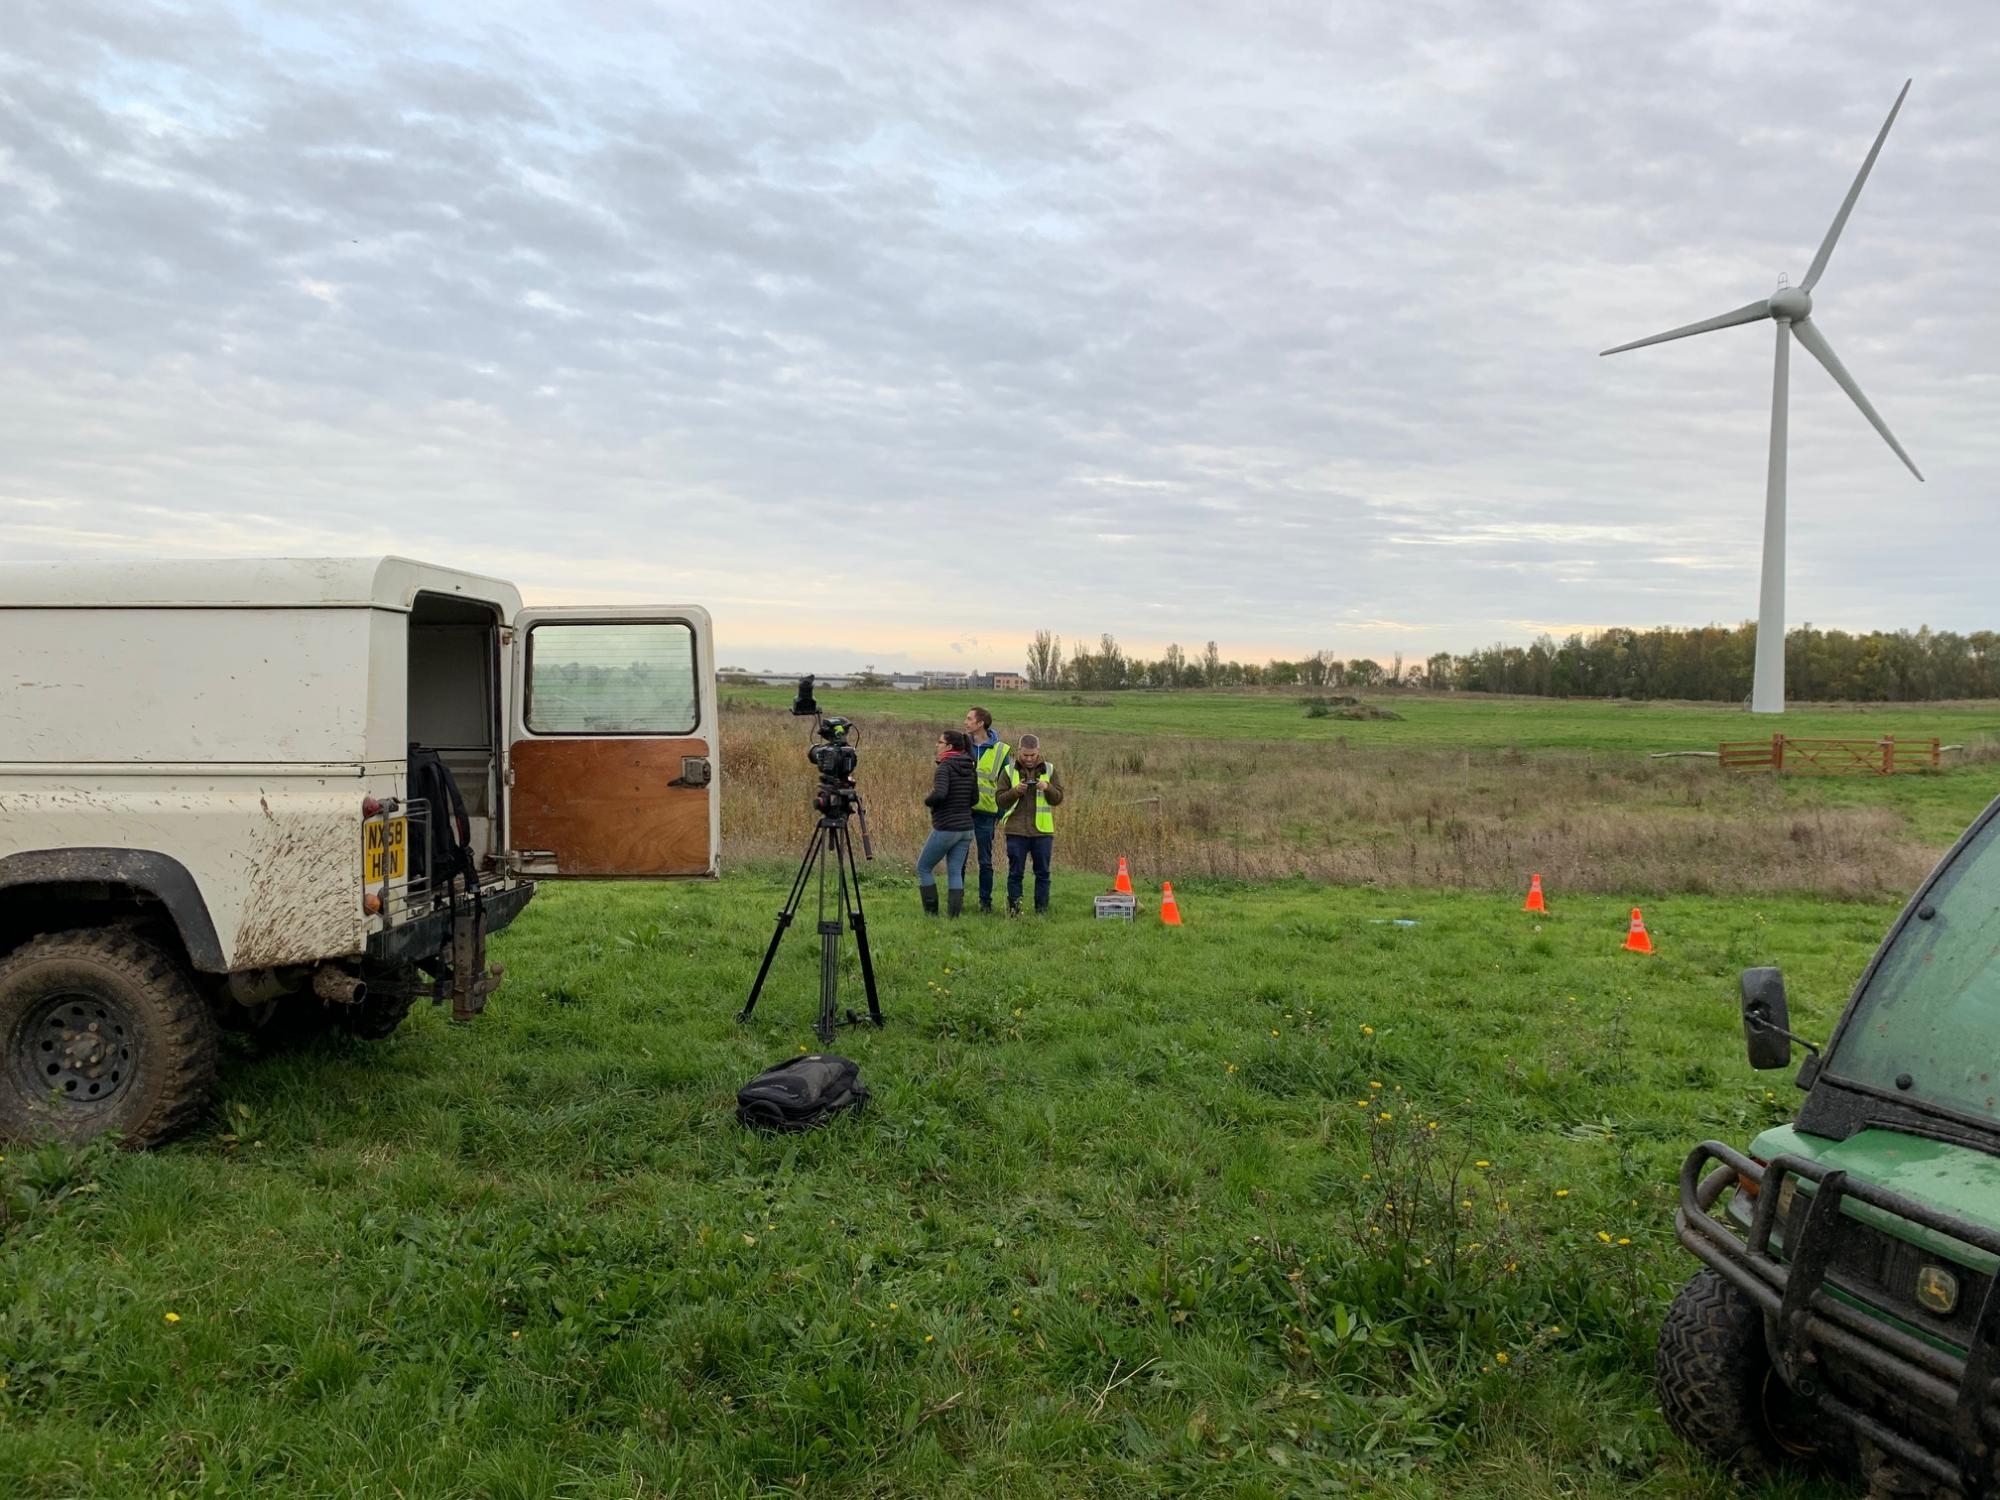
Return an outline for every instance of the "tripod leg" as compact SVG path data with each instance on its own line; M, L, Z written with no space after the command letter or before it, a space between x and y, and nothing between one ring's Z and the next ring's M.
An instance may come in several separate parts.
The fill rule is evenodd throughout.
M820 1000L814 1031L824 1046L832 1046L837 1022L837 994L840 934L842 930L842 916L846 909L846 870L840 854L841 829L828 831L827 841L831 848L840 904L833 919L826 916L826 868L824 862L820 868L819 907L819 930L822 943Z
M860 872L856 863L851 835L841 829L840 843L836 846L836 858L843 857L852 874L851 902L848 909L848 916L855 933L858 953L871 1022L880 1029L885 1023L879 1002L862 901Z
M793 920L806 883L822 849L826 830L816 828L795 878L789 895L778 915L775 928L745 1005L736 1018L739 1023L746 1023L750 1019L784 933Z

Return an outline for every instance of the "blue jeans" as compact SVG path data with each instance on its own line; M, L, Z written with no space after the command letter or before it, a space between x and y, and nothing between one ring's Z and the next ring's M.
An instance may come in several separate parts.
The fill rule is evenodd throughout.
M978 855L979 884L979 899L981 907L991 907L995 873L992 854L995 828L998 821L998 813L985 813L974 809L973 814L973 833Z
M926 841L917 860L917 874L920 887L930 888L936 885L935 866L943 859L947 867L947 885L950 890L962 890L964 886L964 870L974 840L971 830L945 830L933 829Z
M1053 835L1022 835L1010 833L1006 835L1006 851L1008 863L1007 898L1010 906L1019 906L1023 889L1024 867L1032 857L1034 873L1034 905L1037 912L1047 911L1050 901Z

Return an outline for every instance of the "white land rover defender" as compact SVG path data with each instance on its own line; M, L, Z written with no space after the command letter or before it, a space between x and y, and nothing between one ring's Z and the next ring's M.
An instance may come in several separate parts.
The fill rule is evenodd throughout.
M484 940L521 912L540 877L713 877L718 869L717 728L710 618L698 607L526 609L509 583L396 558L0 565L0 1137L120 1135L130 1146L154 1145L191 1124L206 1104L216 1068L218 1026L256 1030L329 1020L365 1037L386 1037L422 992L468 1019L498 982Z

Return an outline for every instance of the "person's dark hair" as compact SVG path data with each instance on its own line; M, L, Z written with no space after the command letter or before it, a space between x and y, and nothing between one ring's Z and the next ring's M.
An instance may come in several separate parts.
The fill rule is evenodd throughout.
M941 737L948 747L961 753L970 753L970 739L962 730L947 730L942 732Z
M986 708L975 705L969 708L968 712L979 720L983 728L990 730L993 724L993 716Z

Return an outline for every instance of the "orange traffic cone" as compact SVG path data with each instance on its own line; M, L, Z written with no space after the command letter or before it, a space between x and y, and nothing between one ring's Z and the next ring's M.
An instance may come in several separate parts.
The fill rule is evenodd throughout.
M1121 856L1118 861L1118 866L1113 888L1114 892L1131 894L1133 890L1129 874L1126 857Z
M1526 898L1523 911L1546 913L1546 909L1540 874L1533 874L1531 878L1531 886Z
M1624 948L1629 951L1651 954L1654 950L1639 908L1632 909L1628 934Z
M1171 883L1162 882L1162 900L1160 917L1163 924L1178 926L1183 925Z

